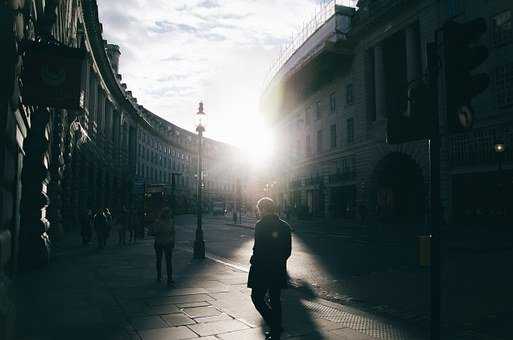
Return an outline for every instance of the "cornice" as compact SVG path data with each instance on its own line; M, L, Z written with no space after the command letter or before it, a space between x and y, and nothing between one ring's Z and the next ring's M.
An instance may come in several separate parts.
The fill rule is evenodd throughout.
M125 91L121 86L111 66L105 47L104 40L102 34L102 26L99 21L97 0L81 0L83 11L85 27L88 33L87 35L93 56L101 76L117 105L123 108L138 125L171 146L191 152L193 151L190 147L179 144L169 138L146 120L140 113L139 105L132 102L128 97ZM195 136L193 132L183 129L148 110L142 108L175 129ZM214 141L216 144L221 142Z

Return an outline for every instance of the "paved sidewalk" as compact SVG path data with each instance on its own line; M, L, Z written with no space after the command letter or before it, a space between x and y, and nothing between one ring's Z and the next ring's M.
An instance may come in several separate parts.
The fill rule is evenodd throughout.
M242 340L264 339L262 320L251 305L250 292L246 287L247 272L213 260L191 261L190 244L179 244L174 255L174 267L176 287L169 289L155 280L152 240L139 241L136 245L126 246L109 245L104 251L98 251L93 247L81 247L78 239L69 239L56 253L55 259L47 268L22 275L17 280L17 339L45 340L54 339L168 339ZM423 339L400 325L346 306L336 304L320 299L306 285L300 288L285 290L284 295L284 339L340 339L365 340L388 339Z

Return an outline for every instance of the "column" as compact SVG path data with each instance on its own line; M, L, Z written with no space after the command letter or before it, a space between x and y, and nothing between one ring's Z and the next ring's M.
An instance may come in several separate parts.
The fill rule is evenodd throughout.
M385 80L384 67L383 54L383 50L382 41L374 46L374 75L375 79L374 83L375 89L374 88L375 95L376 115L376 119L378 120L386 118L386 103Z
M46 109L40 109L32 114L31 119L32 125L27 138L24 143L25 156L22 174L21 219L19 256L20 254L20 266L25 269L29 269L39 267L47 263L49 259L50 247L50 243L48 233L49 225L45 211L48 205L47 186L48 188L49 174L46 159L49 159L48 148L50 141L47 137L47 127L50 117L50 112Z
M406 28L406 48L407 70L407 81L410 82L414 80L419 78L420 74L420 65L419 37L418 30L416 25L411 25Z

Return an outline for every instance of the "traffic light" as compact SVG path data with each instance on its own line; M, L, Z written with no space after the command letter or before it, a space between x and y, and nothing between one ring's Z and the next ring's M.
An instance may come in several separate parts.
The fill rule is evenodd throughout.
M488 56L488 49L483 45L478 45L478 40L487 30L486 20L483 18L478 18L461 24L451 20L443 26L444 42L445 74L446 86L447 119L448 127L451 132L460 132L472 127L473 119L474 119L471 104L472 99L484 91L489 85L490 79L487 73L472 74L472 71L484 62Z
M387 134L386 139L388 144L398 144L423 139L429 138L431 134L431 118L434 113L434 104L431 98L431 94L429 86L423 80L418 80L411 83L407 90L407 110L402 114L389 115L387 122Z

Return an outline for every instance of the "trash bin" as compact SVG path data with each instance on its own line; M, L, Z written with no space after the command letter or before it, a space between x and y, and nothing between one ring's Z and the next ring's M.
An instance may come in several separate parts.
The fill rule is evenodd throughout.
M431 235L422 235L417 237L418 241L418 249L419 261L419 265L423 267L428 266L430 266L430 251Z

